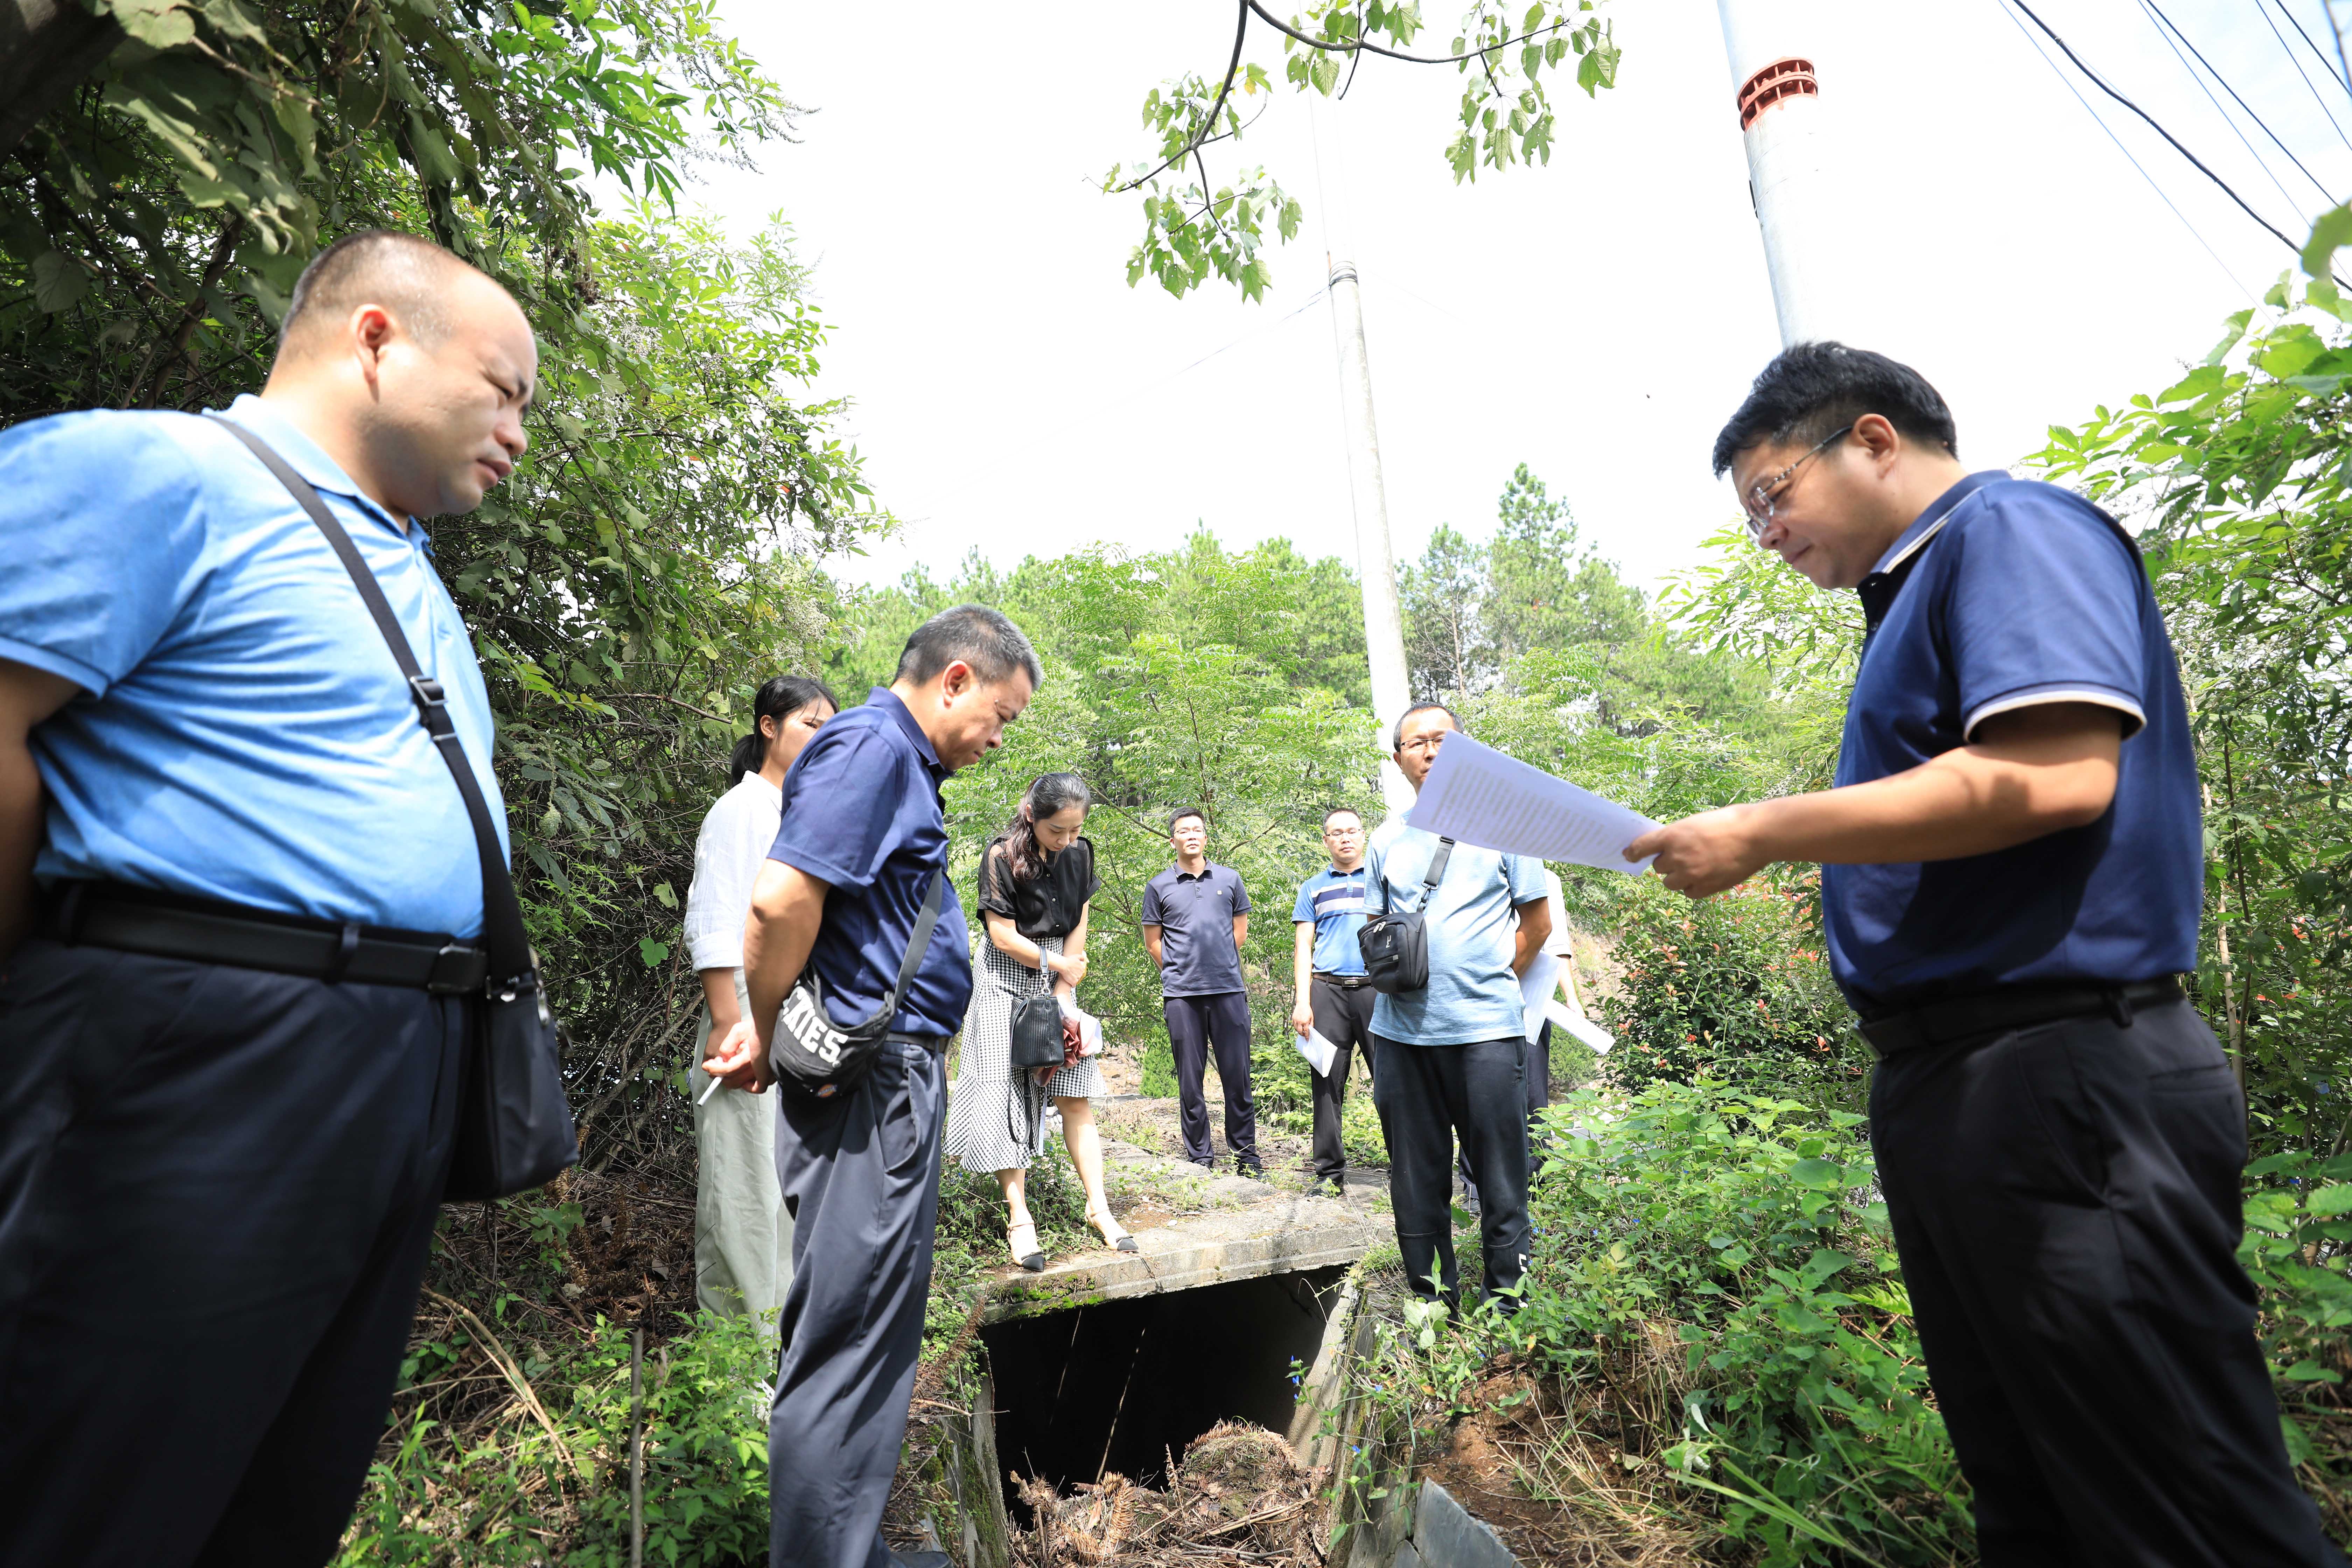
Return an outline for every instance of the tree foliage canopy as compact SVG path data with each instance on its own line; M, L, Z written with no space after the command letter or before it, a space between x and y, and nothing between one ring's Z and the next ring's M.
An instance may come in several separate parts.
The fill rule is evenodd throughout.
M1548 89L1564 68L1589 96L1614 84L1621 54L1607 24L1592 14L1600 0L1536 0L1525 8L1478 0L1465 11L1444 52L1413 52L1425 26L1418 0L1322 0L1285 19L1255 0L1236 0L1234 40L1224 70L1213 79L1191 71L1150 90L1141 117L1153 146L1144 157L1114 165L1101 182L1108 194L1141 193L1145 231L1128 262L1130 287L1149 276L1179 298L1214 276L1239 288L1246 299L1260 299L1271 275L1261 253L1269 222L1283 242L1295 237L1304 210L1261 165L1238 168L1227 184L1217 184L1209 174L1208 149L1241 140L1264 106L1244 117L1244 104L1273 97L1273 76L1245 56L1253 23L1282 38L1284 80L1295 89L1343 98L1365 56L1408 63L1454 67L1464 82L1456 135L1443 153L1457 181L1475 180L1479 169L1549 163L1557 130Z

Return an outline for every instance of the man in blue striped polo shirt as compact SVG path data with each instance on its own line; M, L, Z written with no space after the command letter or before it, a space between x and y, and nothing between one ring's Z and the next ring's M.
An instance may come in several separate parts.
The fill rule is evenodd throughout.
M1335 1048L1328 1072L1310 1068L1313 1113L1313 1168L1316 1180L1344 1190L1346 1159L1340 1124L1341 1110L1355 1047L1361 1044L1370 1054L1371 1013L1376 994L1370 986L1357 937L1366 921L1365 825L1352 807L1338 806L1326 813L1322 837L1331 864L1302 882L1294 905L1296 1001L1289 1023L1302 1039L1316 1031Z

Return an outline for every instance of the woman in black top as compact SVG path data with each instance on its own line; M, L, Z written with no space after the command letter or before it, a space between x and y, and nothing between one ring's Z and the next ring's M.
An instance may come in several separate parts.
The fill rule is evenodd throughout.
M1081 834L1091 796L1076 773L1055 773L1034 780L1006 832L989 842L982 858L976 897L984 925L972 1000L961 1037L960 1066L944 1134L944 1152L969 1171L994 1173L1008 1203L1010 1254L1025 1268L1042 1269L1045 1261L1025 1202L1025 1168L1045 1145L1045 1103L1049 1095L1061 1112L1066 1143L1085 1191L1087 1220L1110 1246L1134 1252L1137 1245L1110 1214L1104 1186L1100 1142L1089 1100L1106 1090L1097 1062L1077 1053L1075 989L1087 974L1086 939L1090 900L1098 888L1092 845ZM1065 1006L1066 1057L1062 1066L1017 1074L1010 1066L1013 1013L1019 1001L1051 988Z

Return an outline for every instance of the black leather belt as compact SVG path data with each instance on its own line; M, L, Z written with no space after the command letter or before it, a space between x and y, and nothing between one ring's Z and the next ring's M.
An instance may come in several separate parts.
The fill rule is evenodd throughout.
M944 1050L950 1037L942 1034L919 1034L892 1031L887 1034L886 1038L890 1041L916 1045L937 1054Z
M2136 1011L2179 1002L2185 996L2176 979L2105 985L2078 983L2059 985L2004 987L1937 1000L1859 1021L1858 1027L1874 1050L1881 1057L2062 1018L2106 1014L2121 1026L2128 1026Z
M1343 974L1323 972L1313 972L1312 978L1339 988L1349 989L1362 988L1370 984L1369 976L1359 974Z
M70 945L90 945L153 956L267 971L327 981L404 986L443 995L480 994L488 964L485 950L439 934L306 918L108 881L75 880L51 887L43 901L38 933Z

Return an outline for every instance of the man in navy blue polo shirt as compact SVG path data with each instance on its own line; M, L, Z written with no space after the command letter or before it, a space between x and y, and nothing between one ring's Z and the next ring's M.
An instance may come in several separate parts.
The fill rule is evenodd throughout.
M483 874L467 811L345 568L300 504L228 429L186 413L94 411L31 421L0 434L0 1564L320 1564L333 1555L380 1436L410 1326L451 1151L459 1066L470 1025L457 971L482 981ZM267 385L226 410L316 487L370 569L446 705L499 827L489 705L463 618L437 576L419 518L471 511L520 458L538 361L529 321L498 284L427 240L369 231L323 250L297 283Z
M1316 1031L1335 1048L1329 1071L1310 1070L1313 1119L1313 1169L1315 1179L1344 1190L1346 1162L1340 1118L1355 1047L1370 1052L1370 1023L1376 993L1370 988L1358 937L1367 919L1366 829L1360 812L1339 805L1327 812L1321 834L1330 864L1301 883L1294 905L1294 1006L1289 1024L1302 1038Z
M1706 812L1651 832L1631 846L1675 889L1704 898L1776 861L1820 861L1830 962L1876 1054L1870 1129L1902 1267L1939 1405L1971 1488L1985 1564L2273 1564L2341 1563L2293 1478L2254 1323L2254 1291L2237 1263L2244 1110L2228 1058L2177 984L2194 966L2202 882L2199 781L2174 656L2136 547L2106 514L2058 488L1964 468L1947 405L1917 374L1882 356L1824 342L1793 347L1769 364L1716 444L1715 469L1732 474L1757 540L1820 587L1858 589L1867 627L1832 790Z
M1168 827L1177 863L1147 882L1139 919L1147 948L1161 971L1163 1010L1180 1088L1180 1121L1185 1157L1202 1167L1214 1166L1204 1093L1205 1066L1213 1048L1223 1092L1226 1142L1242 1174L1256 1175L1263 1170L1255 1144L1255 1110L1251 1082L1251 1024L1238 953L1247 936L1249 898L1240 878L1232 868L1206 860L1206 820L1198 809L1185 808L1172 814Z
M894 1560L878 1531L903 1437L932 1266L948 1038L961 1027L972 989L969 931L951 884L920 963L891 1020L887 1043L866 1076L829 1099L780 1088L777 1163L782 1192L794 1220L793 1274L781 1313L782 1356L771 1417L772 1562L778 1568L887 1568ZM768 1058L778 1010L804 969L814 969L830 1016L843 1026L862 1023L882 1005L896 981L933 879L947 866L948 838L940 791L948 775L996 748L1042 679L1037 658L1024 633L996 610L967 605L936 615L908 640L892 683L819 729L784 777L782 825L753 891L743 946L750 1015L709 1051L704 1070L742 1090L763 1091L773 1079Z

